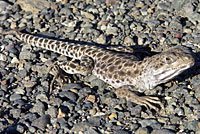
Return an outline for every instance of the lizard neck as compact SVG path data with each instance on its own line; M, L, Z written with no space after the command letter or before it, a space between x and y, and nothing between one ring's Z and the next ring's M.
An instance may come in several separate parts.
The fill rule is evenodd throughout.
M129 70L133 73L131 73L131 77L129 77L130 85L133 85L138 91L143 92L145 91L143 90L151 89L155 87L157 85L158 85L157 81L153 74L154 74L155 69L150 67L152 66L148 65L153 63L148 63L150 57L149 57L147 58L146 58L142 61L135 61L135 65Z

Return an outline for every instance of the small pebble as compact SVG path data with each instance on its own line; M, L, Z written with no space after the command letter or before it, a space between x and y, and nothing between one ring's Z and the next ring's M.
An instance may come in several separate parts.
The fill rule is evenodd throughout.
M0 53L0 60L3 61L7 61L7 59L6 55Z

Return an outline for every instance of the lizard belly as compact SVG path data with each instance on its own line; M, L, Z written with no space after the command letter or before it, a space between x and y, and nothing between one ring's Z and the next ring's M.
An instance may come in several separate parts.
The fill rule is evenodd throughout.
M124 85L127 85L123 83L116 79L112 78L110 78L106 72L104 72L100 74L95 70L94 71L93 69L92 74L106 83L114 87L114 88L118 88Z

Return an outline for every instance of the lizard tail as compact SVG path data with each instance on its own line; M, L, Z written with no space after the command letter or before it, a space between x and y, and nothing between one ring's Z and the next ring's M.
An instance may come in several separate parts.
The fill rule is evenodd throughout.
M21 33L17 30L10 30L8 31L4 31L0 34L3 35L7 35L12 34L16 36L16 37L20 39Z
M1 35L7 35L11 34L15 35L19 40L21 38L21 34L23 33L19 32L25 29L23 28L19 29L21 30L15 30L17 29L12 30L4 31L1 33L0 34Z

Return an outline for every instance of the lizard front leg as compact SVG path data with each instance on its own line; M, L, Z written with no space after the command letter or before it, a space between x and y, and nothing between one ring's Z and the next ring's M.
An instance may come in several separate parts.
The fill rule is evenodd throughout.
M130 88L133 86L123 86L121 87L116 89L115 93L118 97L123 98L124 98L128 101L134 102L134 103L145 106L147 108L151 108L157 111L158 111L158 108L153 105L152 103L160 105L160 106L163 110L164 107L162 103L161 102L158 97L146 96L139 96L130 90Z

